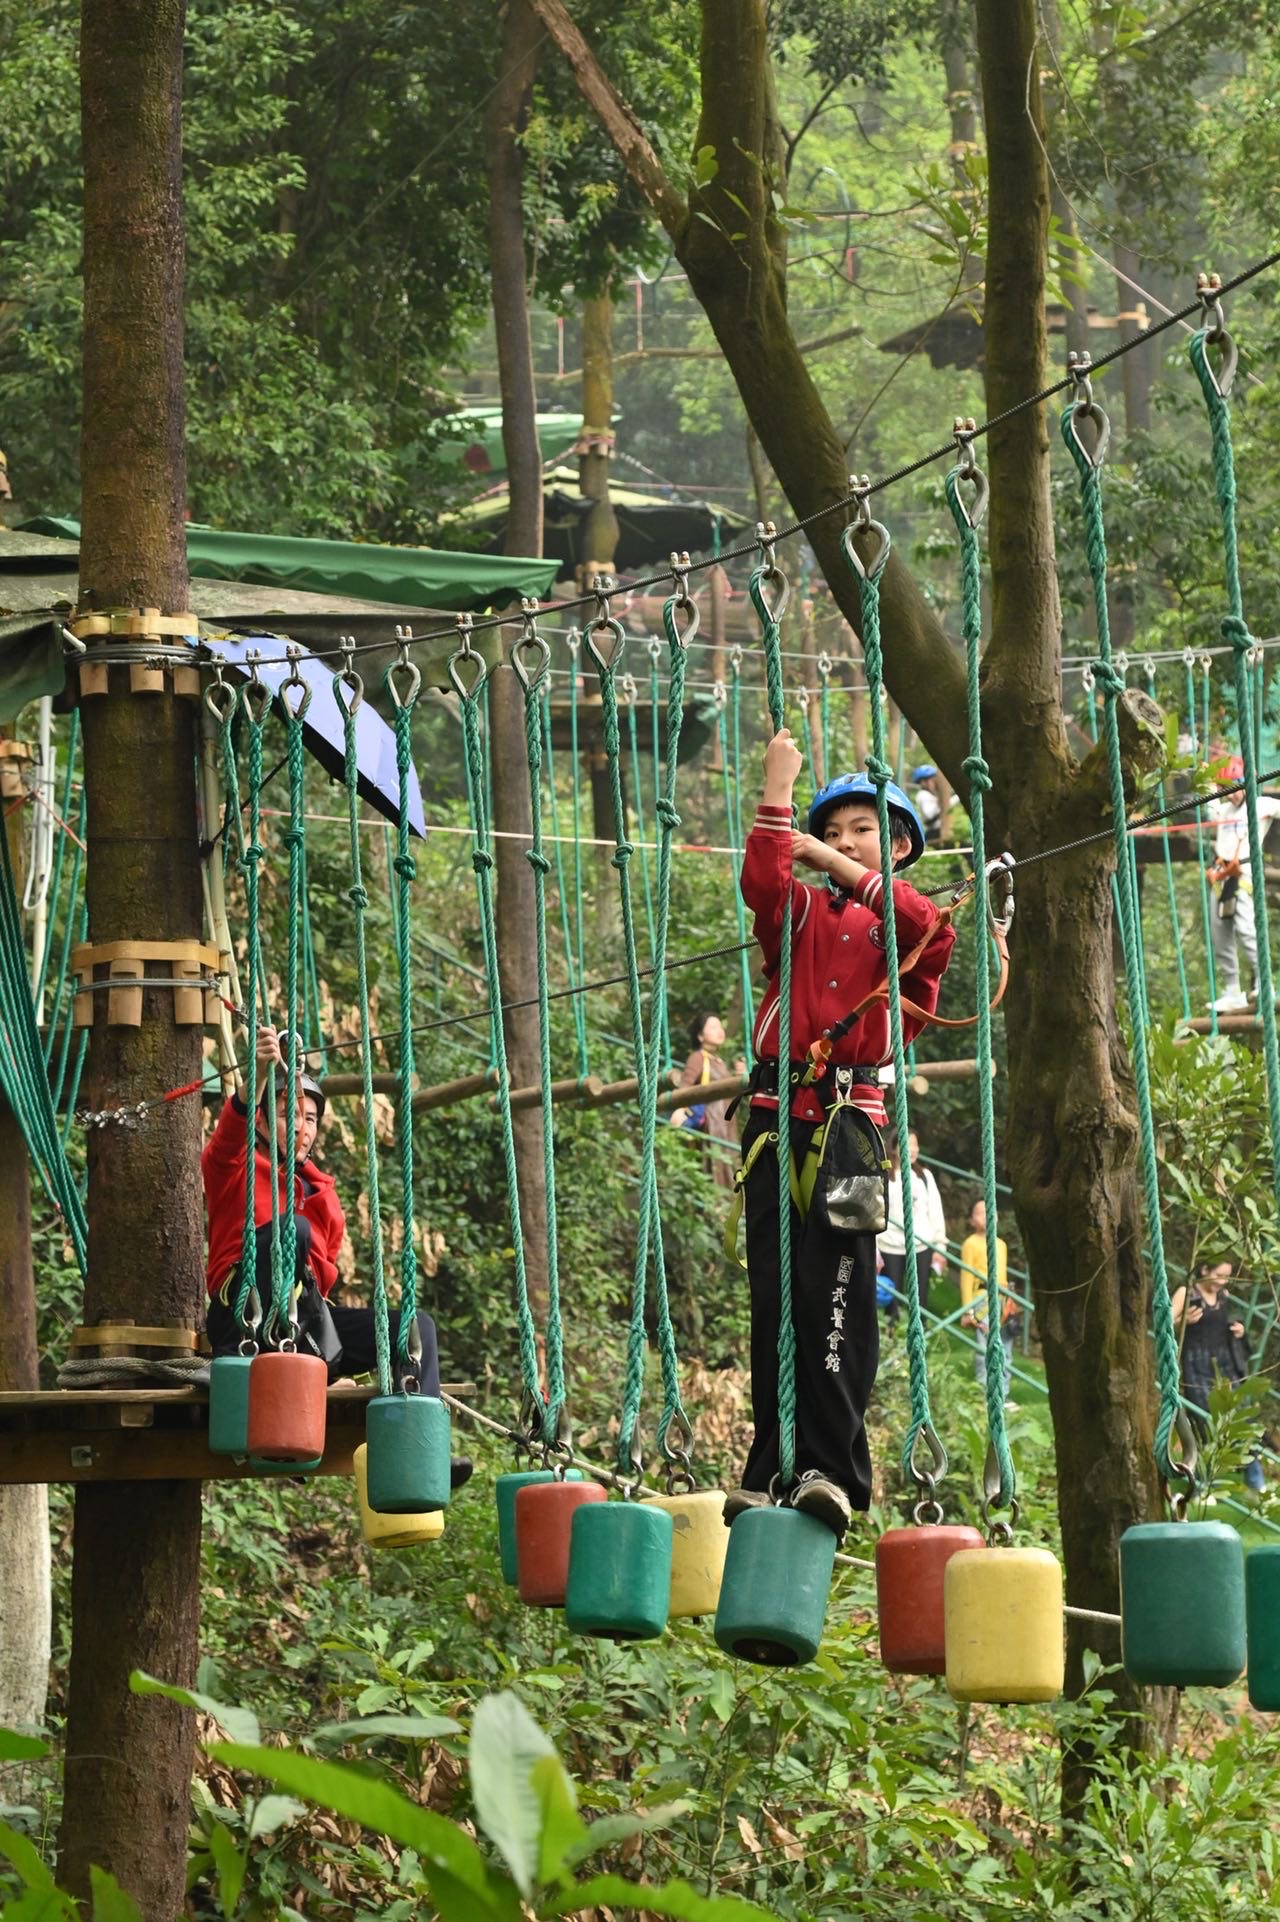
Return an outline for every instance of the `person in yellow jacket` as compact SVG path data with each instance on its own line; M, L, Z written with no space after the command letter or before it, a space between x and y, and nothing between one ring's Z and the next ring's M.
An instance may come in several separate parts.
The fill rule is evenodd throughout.
M985 1200L980 1198L973 1203L969 1217L969 1232L961 1247L959 1284L962 1309L960 1327L976 1331L978 1338L974 1359L975 1379L985 1391L987 1376L987 1340L988 1317L986 1291L987 1269L986 1216ZM1010 1380L1019 1306L1007 1289L1007 1245L1003 1237L996 1237L997 1279L1001 1301L1001 1336L1005 1359L1004 1379L1007 1388Z

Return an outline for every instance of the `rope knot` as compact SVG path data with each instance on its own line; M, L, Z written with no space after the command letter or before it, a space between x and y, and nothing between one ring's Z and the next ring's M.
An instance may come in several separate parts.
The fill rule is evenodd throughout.
M361 884L355 884L347 890L348 898L354 907L359 911L367 909L369 902L368 890Z
M493 857L487 850L475 849L472 855L473 870L479 874L491 869L494 864Z
M255 865L262 860L264 851L261 845L256 843L252 843L245 846L242 851L241 859L244 864Z
M416 878L416 863L414 857L409 854L398 854L395 859L393 864L395 872L404 880L411 881Z
M634 846L628 842L620 842L611 860L611 865L620 870L625 869L634 852Z
M538 873L544 876L549 873L552 865L549 859L543 853L530 850L526 850L526 857L533 869Z
M869 776L873 783L878 787L885 787L893 781L893 770L887 762L873 754L868 756L866 765Z
M1109 661L1099 659L1092 664L1095 683L1101 687L1105 696L1115 698L1125 691L1126 683L1123 674Z
M655 804L655 810L658 821L668 830L673 831L681 825L681 817L672 801L665 796L659 796Z
M963 768L969 780L970 787L985 793L990 792L993 784L989 765L980 753L966 758L963 764Z
M299 827L289 827L283 832L282 839L284 846L291 850L301 850L305 845L305 830Z
M1221 621L1221 631L1224 638L1237 653L1244 652L1254 645L1254 640L1244 620L1237 615L1228 615Z

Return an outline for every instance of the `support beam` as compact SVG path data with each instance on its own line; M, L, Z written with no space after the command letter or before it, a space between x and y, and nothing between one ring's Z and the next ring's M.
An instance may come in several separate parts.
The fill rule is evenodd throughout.
M496 1070L490 1069L485 1071L427 1088L413 1095L411 1102L411 1112L416 1114L454 1105L461 1101L492 1090L497 1086Z
M326 1099L364 1095L364 1077L358 1073L338 1073L325 1076L320 1084ZM376 1073L372 1078L373 1092L397 1097L400 1090L400 1076L395 1073Z

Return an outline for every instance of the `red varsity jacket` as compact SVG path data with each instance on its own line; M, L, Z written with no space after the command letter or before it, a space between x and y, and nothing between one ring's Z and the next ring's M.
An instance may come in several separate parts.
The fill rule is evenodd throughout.
M808 885L794 877L791 853L792 822L789 809L760 805L747 840L741 880L742 896L754 915L754 935L761 948L768 987L756 1017L752 1040L756 1058L776 1057L778 1049L778 970L783 912L789 891L792 899L791 1060L804 1059L811 1044L886 979L881 875L871 872L852 894ZM909 954L936 923L937 934L901 979L902 993L932 1013L956 937L931 903L903 880L892 883L899 956ZM873 1004L834 1048L832 1066L879 1066L891 1053L887 1005L882 1001ZM886 1121L883 1093L879 1085L856 1085L851 1098L879 1124ZM812 1088L800 1088L792 1102L792 1115L799 1121L820 1121L823 1110ZM904 1035L910 1042L924 1024L903 1012ZM752 1106L776 1108L775 1096L756 1094Z

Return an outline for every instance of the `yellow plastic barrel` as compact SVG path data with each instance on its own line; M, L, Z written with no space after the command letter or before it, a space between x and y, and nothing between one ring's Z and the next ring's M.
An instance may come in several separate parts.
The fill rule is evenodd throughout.
M1056 1558L1044 1548L1008 1547L960 1550L947 1561L944 1582L946 1684L951 1695L960 1702L1005 1704L1049 1701L1061 1694L1064 1678L1063 1591L1061 1568Z
M354 1451L354 1477L363 1538L368 1546L383 1548L402 1548L438 1540L444 1535L445 1519L443 1510L409 1514L382 1514L369 1506L367 1487L367 1446L362 1443Z
M670 1513L674 1528L669 1619L682 1619L716 1615L730 1532L723 1522L724 1493L719 1490L701 1490L655 1498L651 1505Z

